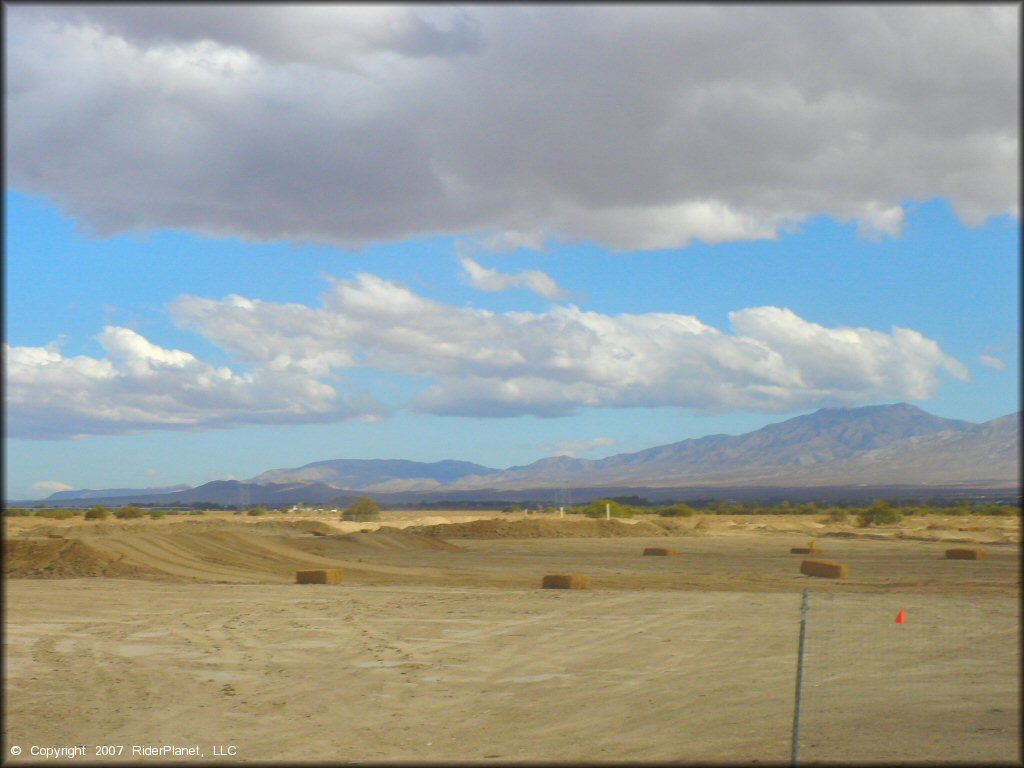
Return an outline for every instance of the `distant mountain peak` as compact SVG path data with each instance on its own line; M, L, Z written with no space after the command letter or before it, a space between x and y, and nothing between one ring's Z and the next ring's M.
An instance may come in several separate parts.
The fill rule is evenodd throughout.
M637 485L697 482L698 478L712 478L715 483L742 482L744 478L764 478L788 472L836 465L863 453L895 445L912 438L922 439L941 434L962 434L975 427L970 422L947 419L930 414L916 406L903 402L862 407L830 407L769 425L742 435L713 435L595 460L550 458L519 466L474 482L474 487L528 487L532 483L560 483Z
M261 484L290 481L321 482L342 489L358 490L364 488L373 488L398 481L406 485L415 484L435 485L452 482L464 477L485 475L498 471L491 468L465 461L445 460L430 462L421 462L399 459L338 459L313 462L296 468L269 470L253 478L250 482Z
M229 504L336 503L347 495L406 493L427 497L454 492L494 492L550 488L657 488L769 486L812 487L825 484L835 486L906 485L924 488L971 485L989 488L1019 488L1021 412L1017 412L979 424L936 416L906 402L858 407L827 407L740 435L711 435L593 460L557 455L500 471L466 461L423 462L380 459L341 459L314 462L294 469L268 470L250 481L216 480L194 488L91 491L61 491L46 500L66 505L96 499L95 503L168 503L213 502Z
M917 415L934 416L921 408L912 404L902 401L897 403L862 406L825 406L808 415L814 415L820 413L850 415L856 417L861 417L872 414L885 413L895 414L902 413Z

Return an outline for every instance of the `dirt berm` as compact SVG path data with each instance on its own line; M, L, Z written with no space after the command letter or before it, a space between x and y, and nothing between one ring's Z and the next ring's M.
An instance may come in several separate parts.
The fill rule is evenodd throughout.
M343 568L348 574L391 580L406 572L415 575L416 568L401 568L402 553L456 551L461 548L442 540L403 531L391 531L299 537L279 534L269 527L263 532L251 525L233 529L214 526L177 527L152 530L136 528L119 531L107 525L93 529L79 528L68 538L39 537L8 538L4 542L4 577L9 578L75 578L96 576L218 582L285 582L293 580L296 570L316 568ZM384 562L365 563L361 555L385 557Z
M406 531L450 539L541 538L596 538L678 536L693 532L693 525L668 519L654 521L642 520L627 522L616 519L528 519L512 520L486 519L468 522L439 525L411 526Z

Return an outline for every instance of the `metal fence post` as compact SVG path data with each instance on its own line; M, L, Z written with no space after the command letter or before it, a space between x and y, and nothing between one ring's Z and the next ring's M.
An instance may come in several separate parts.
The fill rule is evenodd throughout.
M808 610L808 590L804 589L802 596L801 618L799 640L795 695L795 704L792 733L791 760L793 766L797 765L801 698L805 639Z

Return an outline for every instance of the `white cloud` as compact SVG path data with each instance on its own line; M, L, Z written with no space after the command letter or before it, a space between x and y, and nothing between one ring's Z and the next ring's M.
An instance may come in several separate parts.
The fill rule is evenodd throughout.
M858 218L858 233L867 239L879 239L884 235L897 238L901 233L904 220L904 209L898 205L885 208L875 203L871 203L864 206Z
M856 221L865 237L899 236L905 202L944 197L972 225L999 214L1019 215L1019 9L1011 5L657 6L572 5L402 6L13 5L6 9L8 183L14 189L46 197L97 234L176 227L215 236L354 244L434 233L479 235L496 248L537 247L544 239L589 239L617 249L646 249L769 237L818 213Z
M544 246L545 236L542 231L503 231L488 235L483 238L483 245L486 250L497 252L509 252L521 248L532 250L542 250Z
M554 455L561 456L577 457L581 454L586 454L596 449L614 445L616 441L610 437L598 437L594 438L581 440L567 440L556 443L553 450Z
M561 230L572 239L592 239L618 250L634 249L649 250L685 246L694 238L710 244L728 241L739 241L775 238L777 230L785 220L785 215L757 216L742 213L719 200L697 200L667 205L634 205L585 210L575 206L568 207L561 217L564 222Z
M288 367L318 375L334 368L357 366L405 374L423 380L427 386L411 407L432 413L473 416L566 415L581 407L678 406L706 412L737 409L783 412L830 404L849 404L878 399L920 399L929 397L938 386L938 371L966 380L967 370L933 341L910 329L894 328L889 333L861 328L827 328L800 318L789 310L771 307L745 309L731 314L734 334L725 333L690 316L668 313L605 315L560 305L541 313L488 311L450 306L417 295L408 289L365 273L350 281L335 279L320 308L245 301L233 296L221 301L183 295L171 307L178 324L196 331L249 364Z
M496 292L518 287L524 288L550 300L554 300L563 297L565 293L549 275L537 270L524 270L514 274L501 273L494 269L486 268L464 255L460 260L472 286L479 290Z
M827 328L804 320L789 310L772 307L761 307L730 313L730 321L737 332L766 346L800 371L800 380L821 391L842 391L849 382L858 382L858 386L885 392L900 393L899 398L927 399L936 389L935 369L942 369L958 380L969 381L969 372L960 362L942 352L936 342L913 330L895 327L888 333L862 328Z
M73 490L73 486L67 484L56 480L46 480L32 484L31 488L36 491L49 492L55 492Z
M252 369L244 373L203 362L186 351L160 347L127 328L108 326L98 335L105 357L65 356L56 348L5 346L7 431L10 437L49 439L156 429L208 429L249 424L327 422L353 418L375 422L398 407L444 415L500 417L530 414L545 417L568 415L583 407L682 407L705 413L735 410L783 412L885 399L927 399L937 390L940 372L966 381L967 368L941 350L936 342L911 329L826 328L778 307L748 308L731 313L732 333L716 329L689 315L666 313L607 315L558 304L543 312L496 312L448 305L419 296L407 288L366 273L351 280L333 279L320 307L269 302L233 295L220 300L182 295L169 307L176 323L200 334ZM341 391L335 386L347 370L366 369L405 377L418 392L409 401L384 404L365 394Z
M994 356L986 354L981 354L978 359L981 364L989 368L999 371L1005 370L1006 366L1003 360Z
M8 437L52 439L98 434L113 434L150 429L197 429L259 423L292 423L338 420L381 409L367 397L339 397L337 391L300 371L259 369L243 374L201 362L186 352L161 348L127 328L108 327L97 337L108 356L100 359L83 356L65 357L51 348L4 346L6 397L6 429Z

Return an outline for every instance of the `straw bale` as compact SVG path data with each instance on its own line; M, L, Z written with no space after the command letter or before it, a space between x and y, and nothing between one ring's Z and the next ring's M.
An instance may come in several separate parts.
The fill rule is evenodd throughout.
M643 555L648 556L673 556L678 554L677 550L671 548L661 547L648 547L643 550Z
M301 584L338 584L342 582L342 572L338 569L315 569L313 570L302 570L296 572L296 583Z
M590 576L579 574L555 574L544 576L542 580L542 588L551 589L588 589L590 586Z
M801 564L800 572L806 575L815 577L845 579L848 577L848 565L836 562L819 560L804 560Z
M946 550L945 555L947 559L984 560L984 549L980 548L956 548Z

